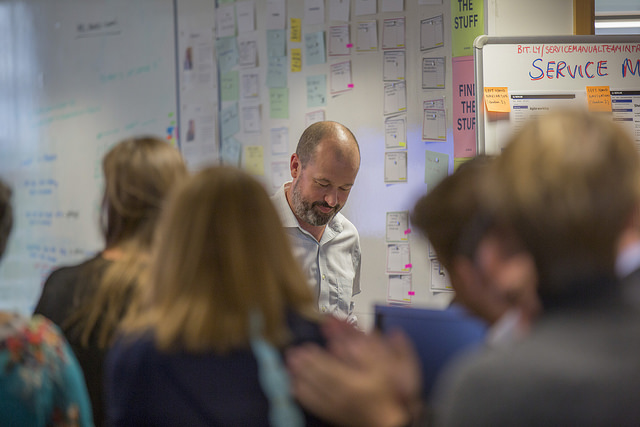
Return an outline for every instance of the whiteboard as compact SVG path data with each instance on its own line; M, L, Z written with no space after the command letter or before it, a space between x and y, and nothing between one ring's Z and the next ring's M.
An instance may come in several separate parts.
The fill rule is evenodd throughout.
M0 308L30 313L38 298L42 282L55 266L75 263L94 254L103 244L99 227L100 200L102 189L101 159L106 151L121 139L135 135L153 134L176 144L175 131L177 123L174 4L173 0L100 0L46 0L4 1L0 11L0 35L5 47L0 62L0 175L13 186L15 222L7 253L0 267Z
M476 94L476 111L478 152L493 154L499 153L509 137L527 118L556 109L569 108L588 108L586 86L607 86L611 92L612 118L625 126L640 148L640 41L635 36L573 36L551 37L499 37L479 36L474 43ZM487 113L483 100L484 87L507 87L512 111L508 113Z

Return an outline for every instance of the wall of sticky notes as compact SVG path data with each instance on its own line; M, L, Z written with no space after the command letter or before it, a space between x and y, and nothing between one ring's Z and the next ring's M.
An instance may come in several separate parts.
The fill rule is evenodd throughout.
M220 155L222 163L240 166L254 174L272 192L291 179L288 167L290 157L303 130L312 123L321 120L336 120L350 128L359 140L362 158L360 172L343 212L359 229L362 247L362 293L355 298L355 310L364 328L372 324L374 303L409 304L436 307L446 307L452 295L445 279L433 288L433 270L426 240L412 232L408 215L417 199L453 170L455 157L451 106L453 9L460 15L475 15L474 19L458 23L459 32L467 38L475 31L484 32L482 0L465 2L463 6L440 0L274 0L264 1L240 0L233 2L220 1L216 10L216 54L220 76ZM247 89L252 82L244 76L257 76L258 93ZM238 10L251 15L254 19L241 19ZM473 73L465 75L469 84L473 83ZM396 229L392 239L388 226ZM254 150L258 145L265 148L260 152ZM231 11L235 6L235 22ZM256 167L261 160L264 168Z
M54 267L77 262L90 256L103 247L98 222L102 189L101 159L115 142L132 135L154 134L176 145L177 127L176 75L174 2L170 0L111 1L57 0L53 1L11 0L3 2L0 12L0 39L3 46L0 65L0 176L12 185L15 221L8 250L0 266L0 308L30 313L39 296L42 281Z
M500 153L513 131L529 118L545 112L566 108L581 108L606 114L626 128L640 149L640 44L637 37L629 36L491 37L483 36L476 44L474 49L476 72L477 131L480 150L492 154Z

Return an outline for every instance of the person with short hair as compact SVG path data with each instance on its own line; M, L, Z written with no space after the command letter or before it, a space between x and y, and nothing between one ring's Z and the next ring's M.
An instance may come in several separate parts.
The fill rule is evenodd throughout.
M262 185L242 170L226 167L210 167L199 172L177 188L169 200L158 229L158 239L154 249L150 278L145 284L145 305L141 311L132 313L124 319L120 337L109 353L106 374L106 396L109 422L112 426L145 425L168 426L278 426L323 425L317 419L305 415L290 395L287 373L281 360L281 351L304 342L323 344L319 329L320 317L302 271L296 263L275 209Z
M353 186L360 166L360 153L358 144L352 132L342 124L330 121L313 123L303 132L295 152L290 159L291 182L285 183L272 198L280 215L284 227L292 242L294 254L313 289L320 312L334 315L353 324L358 323L354 312L353 297L360 292L361 251L358 232L354 225L340 213L346 202Z
M624 130L607 118L580 111L565 111L542 116L529 122L517 133L492 165L483 184L483 201L498 225L512 238L518 240L534 260L538 278L537 290L543 308L526 339L471 355L453 366L443 379L436 411L436 425L449 426L478 425L504 426L523 425L640 425L640 409L636 398L640 393L640 340L640 316L636 308L626 301L614 269L620 235L640 203L640 159L633 142Z

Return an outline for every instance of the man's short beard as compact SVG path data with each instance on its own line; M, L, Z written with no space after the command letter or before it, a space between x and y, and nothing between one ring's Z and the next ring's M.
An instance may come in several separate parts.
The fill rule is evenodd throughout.
M332 207L325 202L317 202L310 203L304 199L298 186L299 182L298 180L292 187L291 196L291 203L293 207L294 214L302 221L312 226L322 226L327 224L342 207L338 205L334 206L332 211L326 214L313 208L316 206Z

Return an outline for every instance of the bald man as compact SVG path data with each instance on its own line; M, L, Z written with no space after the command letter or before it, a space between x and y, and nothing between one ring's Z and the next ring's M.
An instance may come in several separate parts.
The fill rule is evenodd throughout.
M354 311L353 296L360 292L360 251L359 236L355 226L339 212L346 202L359 170L360 154L358 143L350 130L337 122L323 121L311 125L303 132L295 152L290 159L291 182L285 183L272 198L279 212L285 230L289 235L294 253L315 292L320 312L330 314L354 324L357 320Z

